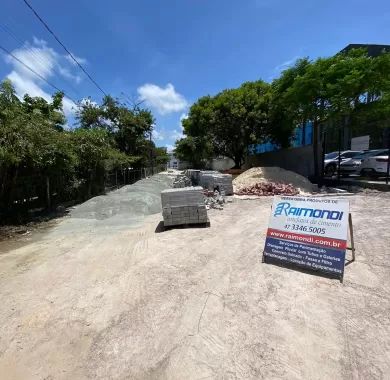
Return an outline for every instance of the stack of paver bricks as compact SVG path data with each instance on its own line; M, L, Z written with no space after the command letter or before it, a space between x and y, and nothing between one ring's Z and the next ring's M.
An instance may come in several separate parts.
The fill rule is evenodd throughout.
M204 202L203 187L187 187L185 188L163 190L161 193L162 208L163 212L164 226L171 226L189 224L202 224L207 223L207 211Z
M197 186L200 184L200 179L201 171L196 169L188 169L185 171L185 175L191 180L192 184L192 185Z
M221 193L223 192L227 195L232 195L233 193L232 175L228 174L222 174L218 172L209 172L205 171L201 172L200 179L200 185L207 189L212 191L217 190Z

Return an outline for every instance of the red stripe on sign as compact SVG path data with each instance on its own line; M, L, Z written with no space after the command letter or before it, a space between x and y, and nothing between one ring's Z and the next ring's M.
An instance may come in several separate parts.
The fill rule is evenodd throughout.
M279 239L288 240L309 244L312 244L324 247L336 249L346 249L347 242L344 240L330 238L312 235L297 234L297 233L283 231L269 228L267 231L267 236L270 237Z

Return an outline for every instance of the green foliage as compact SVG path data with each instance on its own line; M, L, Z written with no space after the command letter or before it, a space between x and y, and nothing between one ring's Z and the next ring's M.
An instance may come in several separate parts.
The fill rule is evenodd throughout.
M167 148L165 147L155 147L154 149L154 153L153 153L155 161L156 164L162 166L162 165L166 165L169 160L169 156L167 152Z
M203 168L205 164L205 160L212 157L213 148L212 143L207 136L188 136L175 142L175 156L179 159L183 161L187 161L192 163L193 167L198 169Z
M128 155L142 156L144 148L145 140L151 132L153 127L154 119L150 111L136 107L132 109L110 96L105 96L100 106L88 99L80 103L79 109L77 112L77 119L80 125L84 129L88 129L101 128L107 130L112 138L113 146L120 151ZM139 161L140 166L146 162Z
M21 100L17 97L10 81L0 82L0 176L2 180L0 186L0 208L15 208L14 199L28 198L31 194L44 193L43 198L49 191L50 181L56 184L56 193L62 197L86 197L103 192L106 172L110 170L138 167L149 165L164 164L169 160L165 149L155 147L154 143L149 140L154 120L149 110L137 108L130 109L113 98L108 96L104 98L101 105L97 105L89 99L81 103L76 117L80 128L64 129L66 120L62 111L63 103L63 93L55 93L50 103L39 97L32 97L27 94Z
M21 164L47 172L70 168L74 160L74 156L69 146L66 136L58 131L58 126L64 123L65 120L61 114L60 109L62 102L62 94L56 94L53 98L53 103L47 103L43 98L31 98L26 95L22 102L17 98L12 87L9 82L4 82L0 88L0 102L1 106L0 117L0 148L1 168L5 170Z
M267 141L271 141L283 147L288 147L296 126L312 121L314 128L314 150L318 152L319 136L319 126L325 122L339 125L348 121L351 126L372 122L374 120L388 120L390 113L390 54L383 54L374 58L368 56L366 50L359 49L327 58L320 58L312 62L307 58L300 59L270 84L260 81L243 83L239 88L225 90L213 97L209 96L201 97L190 109L189 116L183 122L185 138L176 142L176 154L180 159L190 161L197 165L211 156L221 154L234 159L237 167L242 164L248 145ZM317 172L320 165L318 157L314 157Z
M268 115L270 86L263 81L245 83L237 89L225 90L213 97L208 96L200 98L191 108L187 119L183 120L184 133L188 136L177 142L175 150L177 157L191 162L196 166L202 166L202 162L213 155L224 155L233 159L237 167L241 165L248 146L247 145L263 141L269 136L269 126Z
M73 148L77 157L77 166L82 170L88 171L103 163L104 160L108 158L110 147L110 141L109 136L106 130L102 128L95 128L88 130L79 128L69 133Z

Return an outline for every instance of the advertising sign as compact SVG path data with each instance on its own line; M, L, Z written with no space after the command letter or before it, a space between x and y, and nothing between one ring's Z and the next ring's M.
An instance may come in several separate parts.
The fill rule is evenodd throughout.
M347 243L349 208L349 202L345 200L318 198L281 196L274 199L263 256L264 260L268 258L278 262L298 265L313 270L329 273L339 277L343 276Z
M370 136L368 135L364 136L362 136L356 137L351 139L351 150L355 150L357 151L364 150L368 150L369 148L370 140Z

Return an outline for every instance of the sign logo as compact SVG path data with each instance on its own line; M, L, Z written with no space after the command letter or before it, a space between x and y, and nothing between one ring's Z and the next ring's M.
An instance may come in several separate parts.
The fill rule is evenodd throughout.
M318 218L324 219L325 218L331 220L342 220L344 212L333 210L319 209L294 207L293 208L289 202L281 202L276 205L274 216L281 216L279 215L292 216L298 216Z

